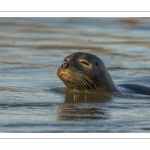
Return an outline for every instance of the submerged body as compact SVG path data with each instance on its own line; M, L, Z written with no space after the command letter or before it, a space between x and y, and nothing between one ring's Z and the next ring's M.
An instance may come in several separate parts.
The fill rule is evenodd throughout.
M89 53L80 52L76 52L66 57L63 62L61 66L58 68L57 73L58 77L62 80L68 89L83 90L96 90L106 92L113 92L130 93L139 94L150 95L150 87L134 84L127 84L115 85L110 75L101 59L94 55Z

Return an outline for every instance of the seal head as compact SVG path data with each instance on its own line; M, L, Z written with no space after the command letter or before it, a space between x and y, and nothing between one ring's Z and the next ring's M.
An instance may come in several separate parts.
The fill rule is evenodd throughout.
M113 92L118 91L114 84L114 83L106 68L105 67L105 66L101 59L94 55L89 53L80 52L76 52L76 53L71 54L65 58L62 64L58 69L57 72L58 77L63 81L67 88L71 89L82 90L98 90L110 92L115 91Z

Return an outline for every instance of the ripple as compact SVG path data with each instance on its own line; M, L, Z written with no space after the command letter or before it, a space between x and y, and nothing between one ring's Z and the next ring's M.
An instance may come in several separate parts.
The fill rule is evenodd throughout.
M67 91L64 87L64 85L58 78L54 84L48 80L53 73L53 69L58 67L62 62L64 57L74 52L80 51L92 53L101 58L104 62L116 84L117 83L135 83L145 85L149 85L150 48L150 35L149 18L0 18L0 105L0 132L149 132L149 104L150 96L136 94L102 93L86 91L87 92L75 91Z

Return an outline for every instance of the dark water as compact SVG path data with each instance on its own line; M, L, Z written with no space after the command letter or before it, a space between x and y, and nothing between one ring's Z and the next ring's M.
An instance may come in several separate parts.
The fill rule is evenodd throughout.
M134 94L90 93L86 92L82 93L74 93L70 92L64 93L59 89L65 85L56 77L55 72L61 63L64 57L73 52L81 51L95 54L103 60L113 79L115 84L126 83L135 83L150 86L150 18L0 18L0 132L130 132L150 132L150 96Z

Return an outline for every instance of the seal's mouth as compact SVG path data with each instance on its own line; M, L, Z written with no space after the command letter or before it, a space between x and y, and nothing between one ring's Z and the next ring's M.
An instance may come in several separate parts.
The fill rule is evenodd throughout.
M58 72L58 76L62 81L66 82L64 81L69 82L74 82L74 80L73 80L71 75L68 70L61 70Z
M59 73L59 77L66 76L70 76L70 74L66 71L60 71Z
M66 86L68 88L74 89L74 87L76 84L72 74L70 71L65 69L66 70L60 70L62 69L58 70L57 74L58 76L63 82Z
M61 79L68 89L69 88L74 89L85 90L89 89L94 90L92 89L97 89L97 87L95 83L83 72L75 69L76 68L65 68L65 69L60 67L57 72L58 77Z
M59 70L58 72L58 76L61 78L65 77L66 76L70 76L70 73L69 75L68 71Z

